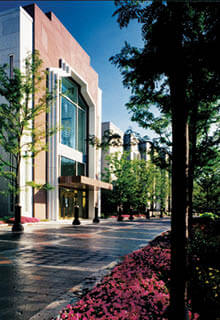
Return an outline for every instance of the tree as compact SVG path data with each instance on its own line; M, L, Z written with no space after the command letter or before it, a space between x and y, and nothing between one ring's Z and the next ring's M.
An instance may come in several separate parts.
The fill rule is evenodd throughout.
M166 170L158 168L151 160L138 159L132 160L128 159L128 154L126 151L122 156L116 153L106 157L110 165L105 170L104 178L107 182L111 182L113 185L113 192L110 194L105 193L105 201L108 201L117 206L123 208L124 213L145 213L146 207L153 210L156 204L160 204L165 210L165 205L168 195L167 185L168 183Z
M122 156L116 153L106 157L109 162L109 167L105 169L104 180L113 184L113 191L111 195L111 202L115 204L116 206L124 209L128 207L134 200L136 184L136 180L134 174L131 161L127 160L127 153L124 153Z
M194 188L195 190L193 195L194 209L197 212L209 212L220 213L220 168L219 163L220 163L219 140L219 133L215 132L212 136L202 136L197 147L196 158L197 161L196 166L194 184Z
M46 136L52 135L56 130L55 128L46 130L46 125L41 123L36 126L33 122L43 113L48 113L49 109L49 103L52 99L52 94L45 90L46 84L46 72L42 70L42 66L43 62L40 58L39 52L35 50L34 54L29 54L25 60L24 73L15 67L12 78L7 72L8 66L4 65L0 67L0 95L5 99L5 103L0 103L0 148L4 151L0 156L0 176L8 181L8 190L5 190L5 193L9 192L15 196L15 222L13 228L14 231L22 231L23 229L20 223L20 194L21 190L20 181L20 173L21 162L34 157L40 152L47 149L47 145L45 142ZM27 185L37 188L42 188L48 189L52 188L48 184L43 185L37 184L30 180Z
M172 244L171 267L172 272L171 287L171 299L169 319L185 319L186 315L185 299L186 285L186 254L187 214L189 201L187 191L189 184L189 142L188 128L190 116L193 124L197 119L197 110L203 101L206 109L206 102L215 101L219 98L219 59L217 59L219 35L219 7L207 4L182 2L176 3L172 1L153 1L149 2L135 1L114 1L119 7L114 14L121 27L126 27L131 19L137 19L142 25L142 33L144 41L144 49L133 48L126 43L120 54L110 60L119 67L123 76L124 86L132 88L132 96L130 100L129 107L137 116L139 120L144 116L151 125L156 119L150 109L152 105L158 107L163 114L170 117L172 125L172 207L171 240ZM201 75L211 80L214 85L211 90L207 81L201 88L201 95L197 95L193 98L193 88L197 88L196 94L199 92L198 88ZM179 270L183 270L181 278Z

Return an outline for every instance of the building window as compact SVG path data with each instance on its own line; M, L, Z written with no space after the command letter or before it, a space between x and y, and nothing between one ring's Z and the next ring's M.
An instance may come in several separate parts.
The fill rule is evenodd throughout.
M73 82L66 78L62 78L62 94L69 98L71 101L77 104L78 104L78 98L77 100L78 94L78 89L77 85Z
M87 124L87 112L88 108L80 92L80 88L78 85L68 78L62 78L62 85L61 108L61 124L62 128L61 135L61 143L81 152L85 155L87 150L86 146Z
M85 176L85 164L83 163L77 163L77 175L80 176Z
M61 135L61 143L71 148L76 149L76 107L68 100L64 97L62 97L61 104L61 124L62 128Z
M76 161L69 159L65 157L61 157L61 176L75 176L76 174Z
M9 58L9 74L11 80L13 77L14 62L14 55L10 55Z
M61 157L61 176L85 176L85 170L86 166L85 163L76 162L76 161L65 157Z
M81 109L78 109L78 150L84 154L86 153L85 132L86 134L86 115L85 110Z

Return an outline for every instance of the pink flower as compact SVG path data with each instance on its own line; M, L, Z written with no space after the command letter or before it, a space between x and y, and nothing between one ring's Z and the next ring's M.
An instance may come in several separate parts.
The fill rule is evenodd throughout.
M102 282L95 287L74 306L69 304L61 313L64 319L75 320L117 320L162 319L163 313L169 303L169 295L165 283L161 279L162 276L168 278L170 270L170 250L149 246L138 250L126 256L121 264L115 267L110 275L103 278Z

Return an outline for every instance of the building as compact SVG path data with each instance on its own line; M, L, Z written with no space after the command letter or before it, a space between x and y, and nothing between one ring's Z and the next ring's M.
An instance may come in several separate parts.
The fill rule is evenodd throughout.
M105 133L109 133L116 134L121 137L121 141L119 141L114 145L110 145L108 149L102 151L101 164L101 171L104 172L104 168L108 168L108 162L106 159L109 155L117 153L122 156L123 152L128 152L128 160L143 159L146 161L150 160L151 156L150 154L152 149L152 143L138 137L128 129L125 133L110 121L106 122L102 122L102 139L105 139Z
M37 119L38 123L51 127L62 126L61 130L49 138L49 150L40 153L32 160L22 161L21 166L20 185L25 186L27 180L42 184L48 183L55 187L52 191L34 190L30 187L23 188L20 197L22 209L22 216L36 217L40 219L58 220L72 217L74 213L74 206L79 204L79 216L85 218L94 218L94 207L100 207L100 188L111 189L111 185L101 181L101 151L88 144L88 135L94 135L101 138L101 124L102 94L98 84L98 75L90 65L90 58L87 54L52 12L44 13L37 5L35 4L0 13L0 64L9 63L11 68L16 67L23 71L24 61L28 53L38 50L44 63L44 68L48 70L48 84L49 90L56 90L56 98L52 106L49 115L43 114ZM1 214L5 215L10 214L13 208L12 198L6 199L1 198Z

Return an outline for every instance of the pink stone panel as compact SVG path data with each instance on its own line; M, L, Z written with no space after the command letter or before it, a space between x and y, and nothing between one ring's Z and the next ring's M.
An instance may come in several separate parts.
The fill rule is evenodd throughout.
M45 67L59 67L59 59L61 58L65 60L88 84L88 90L94 101L97 105L98 89L98 75L90 65L90 58L88 55L58 19L52 12L46 14L40 10L40 8L35 4L24 8L31 14L34 19L34 35L35 33L34 41L35 49L39 50L41 57L45 63Z

